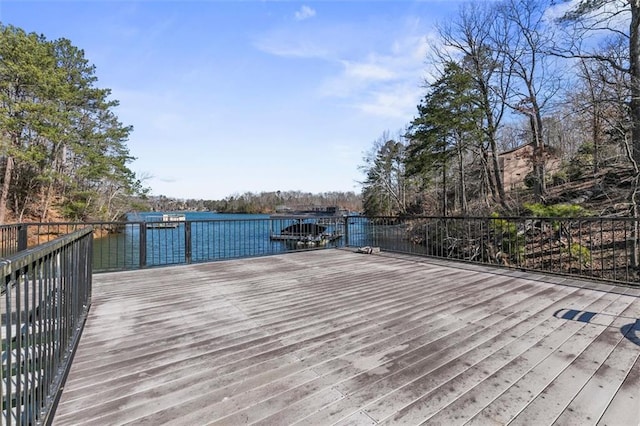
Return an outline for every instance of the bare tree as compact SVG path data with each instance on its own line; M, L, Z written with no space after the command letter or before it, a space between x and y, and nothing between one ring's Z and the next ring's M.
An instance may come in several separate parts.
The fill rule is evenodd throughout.
M629 83L629 107L630 125L628 134L623 127L619 128L623 143L635 174L634 185L631 193L632 215L637 219L640 215L640 126L640 0L580 0L561 16L560 22L564 23L568 34L554 51L557 55L573 58L587 58L602 62L610 68L627 74ZM612 34L626 41L628 55L612 56L594 48L593 37L600 36L604 33ZM637 267L640 263L638 237L640 230L636 220L633 236L634 246L632 264Z
M442 24L438 28L441 43L441 47L434 53L441 64L459 60L473 79L483 117L482 129L484 138L478 141L476 149L481 158L487 183L495 200L504 205L506 199L498 155L498 133L506 108L504 100L509 89L511 74L503 71L507 63L505 54L496 47L496 43L503 45L503 41L498 42L501 32L497 31L495 18L496 6L482 2L472 2L462 5L457 16L453 19Z
M366 155L364 159L365 164L360 168L366 175L366 179L363 183L363 202L365 211L372 215L381 214L390 215L405 214L407 209L407 194L408 184L405 174L405 150L406 142L400 133L395 139L390 136L389 132L385 131L374 143L372 148Z
M636 165L640 163L640 2L636 0L580 0L560 18L559 22L564 23L567 36L562 38L562 42L555 46L554 53L560 56L571 58L591 59L601 62L611 68L629 74L629 80L630 97L629 101L631 118L633 125L631 130L632 152L632 160ZM625 40L628 51L626 55L610 55L611 51L603 51L598 44L593 43L593 37L601 37L604 33L608 33L616 37Z
M502 71L510 74L511 82L505 102L512 110L525 116L529 123L530 138L533 148L534 193L541 199L546 191L545 176L544 130L543 111L550 106L551 99L559 92L561 80L554 62L556 58L548 54L553 38L552 29L546 18L547 3L543 0L507 0L498 4L497 18L500 22L500 35L496 40L497 48L505 55L508 65Z
M624 140L629 140L632 127L630 121L630 87L628 74L610 66L605 62L592 58L578 58L577 71L577 84L573 92L568 97L573 107L573 113L579 118L575 121L582 121L585 132L589 134L585 139L590 139L592 144L594 173L597 173L601 165L615 161L621 148L626 151ZM623 39L618 36L608 38L599 45L601 54L622 63L627 56L627 52L622 43ZM621 131L628 134L622 136ZM626 157L631 161L631 155Z

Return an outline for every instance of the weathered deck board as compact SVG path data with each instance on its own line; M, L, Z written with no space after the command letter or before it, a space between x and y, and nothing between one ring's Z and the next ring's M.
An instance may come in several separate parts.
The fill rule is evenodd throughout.
M54 419L54 425L263 424L466 424L586 424L639 425L640 381L640 300L637 290L596 283L389 254L365 255L342 250L322 250L302 253L175 267L95 275L92 308ZM559 318L562 309L590 312L586 317Z

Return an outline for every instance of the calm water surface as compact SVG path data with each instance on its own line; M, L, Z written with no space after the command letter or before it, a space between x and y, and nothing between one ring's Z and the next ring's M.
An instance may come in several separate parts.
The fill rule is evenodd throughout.
M186 248L187 229L185 223L180 223L174 228L148 228L144 224L145 219L150 220L149 216L158 216L163 214L158 212L129 214L127 225L120 231L94 241L94 270L134 269L144 266L154 266L186 263L189 254L192 262L198 262L282 253L299 248L283 241L272 241L269 236L294 223L293 219L272 218L268 215L225 214L206 212L184 212L186 221L190 222L190 247ZM332 243L332 247L340 246L345 243L342 238Z

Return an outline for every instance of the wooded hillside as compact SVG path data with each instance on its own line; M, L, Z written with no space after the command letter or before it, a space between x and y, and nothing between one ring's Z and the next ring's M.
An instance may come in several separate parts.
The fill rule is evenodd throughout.
M472 2L464 4L457 15L440 25L428 59L430 77L425 80L425 95L418 106L415 118L396 134L385 132L376 140L363 165L366 178L363 189L364 210L368 214L401 215L415 213L439 215L480 215L494 212L521 213L524 202L547 204L558 202L588 204L598 214L621 214L637 216L640 148L640 5L633 1L587 0L569 3L540 0L504 0L495 2ZM507 157L500 154L517 147L530 147L517 170L508 170Z

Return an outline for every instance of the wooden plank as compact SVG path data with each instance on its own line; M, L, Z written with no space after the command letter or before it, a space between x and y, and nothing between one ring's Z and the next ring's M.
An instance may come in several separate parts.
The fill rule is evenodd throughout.
M500 327L507 327L510 321L518 322L518 317L514 312L521 309L526 312L526 307L544 302L544 296L540 297L546 290L539 288L540 292L523 296L529 301L510 293L512 305L519 308L510 311L508 305L502 312L479 300L477 304L485 310L485 316L472 311L468 318L453 322L439 330L425 330L423 345L414 346L409 343L405 350L385 362L376 363L375 354L367 370L356 377L336 385L337 389L349 397L307 419L312 424L322 424L334 422L354 412L356 407L366 406L365 411L371 417L376 419L367 405L376 402L376 399L393 392L406 385L410 386L415 379L429 374L440 366L448 365L450 359L455 359L456 355L483 343L484 339L491 339L493 333L500 333ZM356 361L368 365L366 360L356 358ZM519 319L524 321L528 316L524 314Z
M513 373L520 370L522 375L529 368L555 350L568 338L580 330L585 323L564 324L548 312L546 316L539 317L543 322L536 325L535 316L530 317L533 328L499 351L477 364L470 366L468 370L449 382L444 384L411 405L399 411L391 420L403 419L409 415L408 420L422 414L423 421L435 424L452 424L469 419L508 388L514 380ZM552 307L554 309L568 302L573 305L581 306L584 302L593 299L591 294L577 298L578 294L574 294Z
M418 424L451 404L479 383L497 373L516 358L557 332L558 328L557 322L548 313L575 297L575 291L547 305L542 307L534 314L522 321L506 329L490 341L464 354L418 382L420 386L413 389L399 390L407 392L409 397L404 407L400 406L393 410L385 402L391 395L380 400L372 407L367 409L373 416L385 420L380 423L392 424L398 422L414 423ZM467 408L468 403L453 410L455 417L433 421L439 421L452 423L457 422L464 418L458 408ZM421 395L411 397L417 389L422 388Z
M553 317L554 312L563 308L620 314L626 307L635 306L638 297L619 287L464 264L455 264L406 255L362 255L343 250L323 250L266 257L96 275L92 309L54 420L54 425L121 424L322 424L425 423L460 424L467 420L509 421L525 410L538 411L543 391L567 390L561 408L548 417L568 423L585 415L601 416L602 422L639 418L625 406L637 391L638 347L632 340L616 335L616 344L601 336L604 326ZM608 400L595 405L588 397L599 383L607 388ZM481 417L498 406L505 410L502 417Z
M616 394L597 424L614 426L617 425L629 425L640 424L640 357L638 357L626 377Z
M121 410L120 410L122 413L122 408L124 408L126 407L122 405L123 403L123 401L121 401L117 404L120 404ZM153 392L157 392L158 390L158 388L156 386L153 390ZM86 408L84 411L86 417L87 414L88 415ZM166 393L170 394L173 392L167 392ZM81 407L77 407L80 409L81 409ZM140 395L141 397L144 395ZM138 399L142 399L144 398L140 398ZM133 409L132 410L133 412Z
M597 369L593 375L570 403L558 417L555 423L565 425L581 425L596 424L618 393L624 382L631 372L633 365L637 362L640 351L634 351L629 342L623 338L605 360ZM623 421L618 417L617 421L621 424L631 424L632 419L640 419L640 403L637 399L640 395L640 389L636 386L635 392L629 395L628 408L630 413L629 422ZM633 413L633 406L637 407L636 413Z
M598 369L624 337L619 333L619 328L623 323L621 319L614 316L604 316L598 324L588 323L585 328L591 327L600 332L593 340L533 401L513 419L512 424L517 425L536 423L542 423L551 424L565 413L576 420L572 411L566 409L577 394L581 392ZM597 393L597 397L592 394L590 398L608 400L612 398L604 392L604 388L600 388ZM628 300L629 306L620 315L625 315L630 312L632 300ZM616 376L608 374L608 379L612 381ZM594 420L586 419L588 424Z
M434 386L441 374L448 375L453 372L455 364L465 369L472 365L467 357L479 355L483 350L495 350L500 338L513 339L518 338L519 329L527 330L536 325L536 318L530 320L530 312L537 310L545 312L548 308L549 304L554 302L554 297L533 295L528 305L520 302L518 308L522 310L522 314L514 313L501 318L495 323L500 325L494 327L489 321L479 334L468 328L461 330L460 339L447 339L446 343L450 345L449 349L432 353L426 358L411 368L418 373L414 376L409 374L409 381L403 386L385 388L389 393L380 392L377 400L373 400L363 409L369 416L377 420L382 420L386 416L385 412L391 411L395 413L396 409L401 408L415 399L414 392L420 393L425 392L423 386L427 383L427 387ZM571 291L567 289L567 293L560 292L555 296L555 300L566 298ZM485 319L478 319L477 324L483 324L489 317ZM330 409L333 417L336 413L335 406Z
M479 425L491 422L505 424L512 420L571 364L601 333L603 327L596 327L583 323L558 319L558 321L566 321L563 327L572 329L577 327L580 329L550 353L544 355L543 359L539 360L539 354L534 355L532 351L525 353L517 362L518 372L523 371L522 367L534 365L522 374L515 380L509 376L509 388L501 394L468 422L472 425ZM629 301L621 296L613 294L604 294L606 295L583 310L597 311L605 309L610 312L619 314L629 305ZM503 378L509 370L503 368L499 373Z

